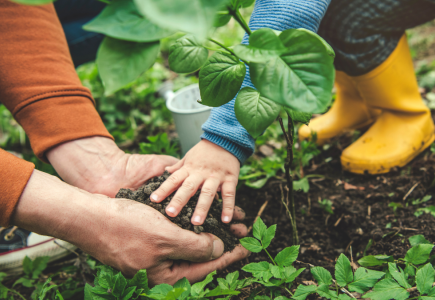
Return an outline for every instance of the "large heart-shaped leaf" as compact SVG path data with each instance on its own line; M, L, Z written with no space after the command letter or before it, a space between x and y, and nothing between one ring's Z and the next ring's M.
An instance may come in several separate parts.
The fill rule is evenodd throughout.
M249 45L242 45L240 44L235 46L234 49L235 54L240 58L246 61L253 62L265 62L272 58L275 58L287 51L286 47L284 45L280 39L272 29L267 28L263 28L253 32L249 38Z
M133 81L140 75L153 65L159 52L159 42L147 43L140 43L124 41L108 37L106 37L101 44L98 51L96 61L101 79L105 88L105 94L109 95L120 89L129 83Z
M282 105L298 111L309 113L317 113L322 112L327 109L331 100L331 92L334 79L333 56L333 52L326 42L314 33L304 29L290 29L282 32L279 37L284 45L288 50L283 54L278 57L273 58L264 63L250 63L250 70L251 80L262 95Z
M241 62L235 56L225 52L215 52L201 69L199 75L199 83L201 98L201 104L214 107L217 107L227 103L235 97L243 82L246 72L246 66Z
M107 35L107 36L123 40L139 42L147 42L159 40L172 34L174 31L162 28L152 22L141 14L139 12L133 0L114 0L107 6L104 9L98 16L88 23L83 26L85 30L97 32Z
M281 109L281 106L269 99L260 95L258 91L249 87L245 87L239 92L235 102L234 110L237 118L240 123L248 132L253 138L256 138L262 134L267 128L278 116Z
M203 66L207 60L208 56L208 50L203 46L197 42L193 36L186 36L179 39L170 47L169 54L169 65L172 70L178 73L189 73L194 72Z
M179 0L175 1L171 0L134 0L141 13L148 18L154 23L170 29L191 33L203 40L207 35L209 30L213 25L217 12L223 9L229 1L227 0Z

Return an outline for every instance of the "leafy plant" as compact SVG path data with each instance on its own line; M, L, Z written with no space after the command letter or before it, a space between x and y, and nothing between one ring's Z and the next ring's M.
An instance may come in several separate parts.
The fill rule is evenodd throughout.
M14 286L20 284L26 287L32 287L34 284L36 279L38 279L42 272L46 269L48 262L50 258L49 256L38 257L33 260L33 262L27 255L23 261L23 264L24 276L17 279L13 285Z
M140 149L139 154L164 154L172 156L178 156L179 150L177 144L171 143L168 138L167 133L162 133L155 136L148 136L149 143L140 143L139 145Z
M320 200L319 198L319 204L320 208L326 212L326 213L330 214L334 214L332 207L333 203L331 200L326 199Z

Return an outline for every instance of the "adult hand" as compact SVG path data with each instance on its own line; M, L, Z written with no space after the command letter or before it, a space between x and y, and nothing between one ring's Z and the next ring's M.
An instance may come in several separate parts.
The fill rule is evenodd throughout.
M182 209L199 188L201 188L201 193L194 213L193 213L191 222L195 225L202 225L218 189L222 192L223 207L222 214L222 222L228 223L232 220L235 203L235 196L240 168L240 164L238 160L234 155L222 148L206 140L202 140L186 154L184 158L172 167L165 168L172 174L151 196L151 201L160 202L172 193L178 189L165 211L169 216L173 217L177 216Z
M249 252L240 246L231 252L223 255L223 243L215 236L203 233L199 235L178 227L158 212L150 207L134 201L125 199L114 199L101 195L92 194L73 187L52 176L35 170L32 175L18 203L12 220L13 224L40 234L53 236L71 242L104 263L112 266L131 277L140 269L147 269L150 284L168 283L173 284L184 276L191 282L199 281L212 271L225 268L230 264L247 256ZM238 227L233 227L234 232L246 235L246 227L239 224ZM242 219L244 215L243 211L237 210L234 218Z
M61 177L68 183L92 193L97 193L109 196L114 197L120 188L124 188L137 189L146 181L151 178L162 174L167 166L175 165L179 160L171 156L159 155L149 155L127 154L120 150L113 140L103 137L90 137L64 143L54 148L47 152L47 158Z

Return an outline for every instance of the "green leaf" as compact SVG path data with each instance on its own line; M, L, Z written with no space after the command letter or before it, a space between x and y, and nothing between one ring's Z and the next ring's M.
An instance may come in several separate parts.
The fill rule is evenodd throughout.
M201 39L204 39L213 25L217 12L223 9L229 1L227 0L216 0L212 1L206 0L179 0L175 1L171 0L134 0L140 12L147 17L154 23L163 27L178 31L182 31L194 34Z
M143 289L145 293L148 293L149 289L148 284L147 272L144 268L143 270L138 271L133 278L128 280L127 283L128 283L127 286L130 287L134 286L138 288L136 289Z
M368 255L370 256L365 256L359 260L358 261L358 262L361 266L366 267L382 266L382 265L387 263L389 261L387 260L383 260L378 258L372 255ZM393 261L392 259L391 261Z
M409 288L411 287L409 283L407 281L407 277L403 270L399 267L399 269L398 269L396 264L394 263L388 263L389 272L394 279L403 287L405 288Z
M276 58L285 53L287 49L284 45L280 39L272 29L266 28L262 28L255 31L250 35L249 40L249 45L244 45L240 44L235 46L233 50L236 55L240 58L246 61L260 63L265 62L272 58Z
M306 193L309 191L310 187L309 182L307 177L305 177L301 179L296 181L293 181L293 190L298 191L298 190L302 190L305 194Z
M329 271L322 267L314 267L310 269L313 276L318 283L320 285L325 284L328 286L332 284L332 277Z
M285 267L285 272L284 270L285 278L286 278L285 281L286 283L290 283L294 281L298 275L299 276L306 268L301 268L296 270L293 266L289 266L291 267Z
M199 73L199 83L201 98L201 104L213 107L217 107L227 103L233 99L239 91L244 79L246 72L246 68L245 64L241 62L234 56L225 52L220 52L218 51L213 54L201 69Z
M122 40L137 42L148 42L157 41L172 34L174 32L156 25L139 13L138 9L132 0L115 0L110 2L98 16L83 26L83 29L104 34L104 35Z
M150 294L166 294L170 291L172 290L172 286L171 286L168 284L160 284L155 286L150 290Z
M216 275L216 271L211 272L213 273L208 274L204 280L200 282L194 284L191 288L191 292L192 296L196 296L200 294L204 289L206 285L210 283L213 279L213 276Z
M350 283L349 283L348 287L349 291L354 291L362 294L366 292L372 287L376 284L377 281L385 275L385 273L383 272L365 269L366 268L361 267L355 271L354 277L354 281Z
M32 260L27 256L26 256L23 261L23 270L26 275L31 276L33 271L32 262Z
M262 240L263 245L263 249L266 249L270 244L272 240L275 236L277 225L275 224L271 226L270 226L266 231Z
M208 50L202 45L192 36L184 36L176 41L169 49L169 57L168 59L170 68L175 72L180 73L191 73L196 71L202 67L207 60L208 56Z
M406 274L408 274L409 277L414 277L416 275L416 271L415 267L408 263L406 263L406 265L405 270L404 270Z
M422 264L426 262L429 258L430 252L432 251L433 245L431 244L422 244L415 246L408 250L405 257L405 261L413 264L416 265Z
M283 107L287 114L289 114L291 118L294 122L299 122L308 125L311 119L312 115L313 114L309 113L300 112L290 109L286 107Z
M305 286L301 284L297 287L297 288L292 298L292 299L299 300L304 300L308 297L307 296L316 292L316 287L315 285L311 285Z
M345 294L340 294L338 297L339 300L351 300L352 298Z
M227 24L231 19L231 15L227 14L229 13L224 11L222 12L218 12L215 18L213 25L215 27L221 27Z
M329 290L329 285L324 284L317 286L316 292L322 297L329 299L337 299L338 297L337 293L334 291Z
M253 138L256 138L262 134L273 122L278 116L281 109L281 106L275 103L275 102L260 95L258 91L249 87L244 87L238 94L235 102L234 109L237 119Z
M255 1L256 0L238 0L238 2L240 6L241 7L245 7L243 8L251 6Z
M97 269L97 274L98 282L99 286L100 286L106 289L106 290L113 287L114 283L114 278L115 274L114 270L110 267L106 265L102 265L104 266L98 266Z
M291 299L284 296L279 296L273 299L276 300L289 300Z
M22 286L27 287L29 288L33 287L34 281L33 279L29 279L24 277L22 277L20 278L14 282L13 287L19 284L24 285Z
M299 251L300 246L298 245L293 245L295 246L288 247L284 249L276 255L275 260L276 263L280 266L285 266L285 267L289 266L297 259Z
M270 264L269 267L270 272L272 273L273 277L280 279L282 278L282 276L280 268L283 268L272 264Z
M86 283L84 290L84 300L93 300L92 291L92 286L90 284Z
M420 244L433 244L426 240L424 236L425 235L421 235L422 234L418 235L410 236L409 241L412 247L416 246Z
M264 235L267 229L267 226L266 226L261 218L258 218L254 224L253 227L253 236L259 240L262 241Z
M239 291L235 291L227 290L229 289L224 290L219 286L217 287L211 291L205 294L205 297L221 296L228 295L237 295L241 293Z
M118 297L122 296L127 285L127 281L123 275L119 272L118 274L114 276L114 285L112 290L112 294L117 297Z
M131 299L133 295L137 288L135 287L130 287L125 289L123 295L121 296L121 300L127 300Z
M231 291L232 290L236 289L238 283L239 273L240 272L236 271L235 272L227 274L226 279L226 281L230 287Z
M435 296L435 287L433 287L429 290L428 295L429 296Z
M422 295L427 293L431 290L434 279L435 274L432 265L429 263L423 267L418 270L416 274L416 285L418 290Z
M354 278L353 275L349 259L343 254L340 254L335 266L335 277L337 282L340 286L345 287L348 283L352 282Z
M218 283L221 288L221 289L226 290L230 290L230 287L226 280L222 278L217 278L217 281Z
M44 256L42 257L37 257L33 260L32 267L32 278L36 279L47 267L48 261L49 263L50 257L48 256Z
M174 284L174 288L182 288L187 289L180 295L179 300L183 300L187 298L190 294L191 290L191 286L188 280L185 277L181 279Z
M255 274L256 273L267 271L269 270L269 263L265 261L260 261L262 262L255 263L251 263L242 267L242 269L243 271Z
M96 61L101 79L105 88L105 94L109 95L117 91L136 79L140 75L153 65L159 52L159 42L147 43L138 43L119 40L110 37L106 37L101 44L98 51Z
M304 29L290 29L282 32L279 37L288 50L279 57L272 58L266 62L262 63L250 63L250 73L252 82L261 94L277 103L297 111L309 113L314 113L325 112L331 101L331 94L334 78L333 58L324 41L314 33Z
M263 248L258 240L254 238L248 237L241 239L240 242L244 248L245 247L248 250L255 253L260 253Z
M7 273L1 272L0 273L0 282L1 282L7 277Z
M409 296L409 292L405 289L400 286L397 282L392 279L384 279L375 284L372 292L370 292L361 297L365 298L369 298L372 300L388 300L392 299L399 300L406 300Z
M28 5L43 5L51 3L55 1L56 0L11 0L14 2L19 4Z

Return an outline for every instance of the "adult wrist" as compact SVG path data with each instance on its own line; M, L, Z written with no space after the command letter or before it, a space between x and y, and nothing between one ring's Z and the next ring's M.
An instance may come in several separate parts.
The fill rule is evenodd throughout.
M70 184L86 190L90 190L91 186L102 179L109 174L114 163L121 158L124 154L111 138L95 136L72 141L61 144L47 152L47 157L49 161L63 180Z

